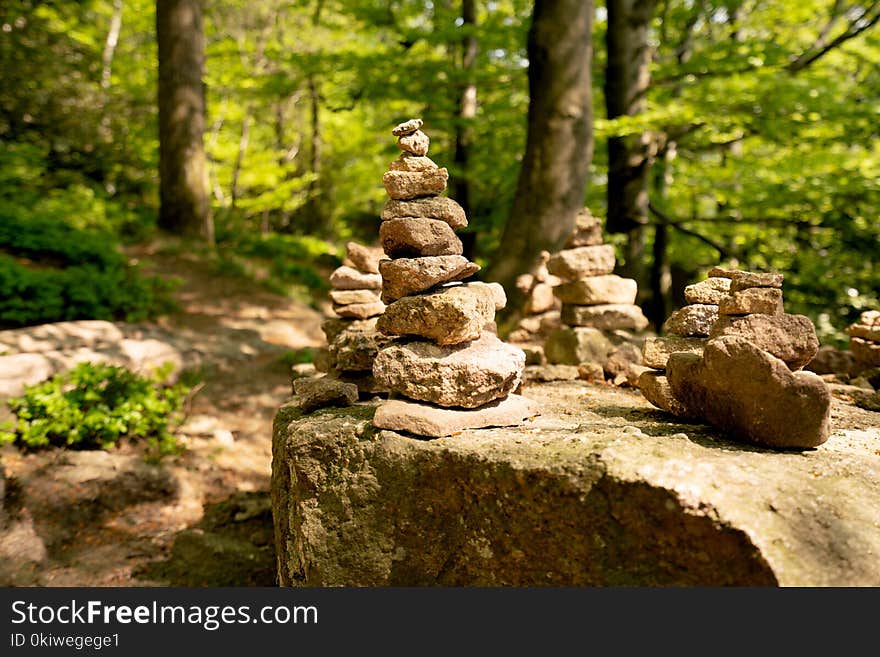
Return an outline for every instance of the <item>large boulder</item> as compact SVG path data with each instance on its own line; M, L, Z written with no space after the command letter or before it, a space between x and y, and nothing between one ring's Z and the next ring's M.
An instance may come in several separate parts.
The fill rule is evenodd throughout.
M272 493L280 584L288 586L522 586L689 585L880 586L880 486L879 430L869 422L873 414L835 401L836 429L826 445L802 454L767 451L725 440L715 430L695 423L672 423L635 393L575 381L526 387L525 393L540 403L542 415L520 427L466 431L445 439L425 440L373 428L374 405L361 405L304 415L286 406L275 417Z
M667 375L674 397L689 411L741 440L765 446L798 449L815 447L825 442L829 434L831 392L822 379L812 372L791 372L785 363L739 336L726 336L706 342L702 357L688 353L672 353L667 363Z

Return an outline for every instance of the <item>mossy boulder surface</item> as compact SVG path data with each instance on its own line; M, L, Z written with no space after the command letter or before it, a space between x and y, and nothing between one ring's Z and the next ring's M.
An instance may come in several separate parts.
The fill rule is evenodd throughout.
M834 400L832 435L820 448L797 452L777 452L732 442L703 424L669 422L669 416L648 406L638 393L574 382L528 386L523 393L540 404L544 415L522 427L466 431L448 438L425 440L371 427L375 406L367 404L304 415L291 405L281 408L274 424L272 492L279 580L282 585L315 586L753 585L833 586L880 586L880 459L877 415Z

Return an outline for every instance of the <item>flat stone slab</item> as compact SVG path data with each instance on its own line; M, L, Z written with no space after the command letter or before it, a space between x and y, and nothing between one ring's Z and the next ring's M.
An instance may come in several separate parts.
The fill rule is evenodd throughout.
M306 417L286 406L275 417L272 493L280 583L286 586L615 586L687 585L880 586L880 453L880 416L834 398L831 437L822 447L798 453L772 451L731 442L704 424L671 421L669 414L652 408L638 392L575 381L526 386L523 394L537 402L543 414L519 427L464 431L452 437L426 440L372 428L375 406L360 404L344 409L324 409Z
M525 354L521 349L501 341L494 334L486 332L474 342L445 347L424 341L397 341L384 348L377 354L373 367L373 376L390 390L410 398L446 407L474 408L505 396L518 386L525 363Z
M512 394L503 399L494 401L478 408L468 409L442 408L423 403L401 399L389 400L381 405L374 416L373 423L375 427L403 431L424 437L440 437L451 436L465 430L519 425L526 419L538 415L538 409L532 402L518 395Z
M632 279L628 279L615 275L601 275L589 277L557 286L554 290L554 294L564 303L576 305L619 304L634 304L637 296L637 282Z
M583 326L606 330L625 329L638 331L647 328L649 323L639 306L632 304L602 304L586 306L563 304L561 312L561 322L573 326Z
M783 313L783 294L781 289L766 287L752 287L737 291L732 291L729 296L721 300L718 307L718 312L722 315L738 315L757 314L778 315Z
M383 281L382 300L389 303L406 296L425 291L443 283L462 280L480 271L480 266L467 260L463 255L444 255L413 258L397 258L393 260L383 260L379 265Z
M616 262L613 245L596 245L577 247L564 250L552 255L549 259L547 265L549 273L568 280L576 280L591 276L610 274L613 270Z
M668 359L672 353L685 352L702 355L707 338L695 337L663 336L664 337L650 337L645 340L643 350L644 364L651 368L665 370Z
M468 224L464 210L455 200L448 197L426 197L416 199L404 200L389 199L384 205L381 215L382 221L398 218L413 217L419 217L442 220L447 223L455 230L466 227Z
M448 177L448 172L446 168L441 168L415 172L389 170L383 176L383 182L389 197L393 199L404 200L428 196L435 196L440 194L445 190Z
M722 299L727 297L731 287L731 279L723 277L710 277L703 281L685 287L684 294L686 302L690 304L703 304L718 305Z
M664 323L661 329L663 333L684 337L690 337L699 336L706 337L710 334L712 326L719 317L718 306L711 304L691 304L674 311Z

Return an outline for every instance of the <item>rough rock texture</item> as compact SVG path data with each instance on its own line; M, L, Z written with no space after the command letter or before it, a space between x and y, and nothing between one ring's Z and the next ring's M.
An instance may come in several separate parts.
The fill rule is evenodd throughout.
M612 304L634 304L637 293L637 282L632 279L628 279L613 275L603 275L585 278L580 280L562 284L555 288L554 293L562 302L577 305Z
M848 335L876 342L880 342L880 311L866 311L861 314L859 321L846 328L845 331Z
M396 171L387 171L383 176L383 183L390 198L401 200L415 199L421 197L438 195L445 190L448 177L448 172L446 168L439 168L418 172Z
M389 166L390 170L416 172L430 170L440 168L431 159L425 156L418 156L403 152L397 159L391 162Z
M589 306L583 306L563 304L561 315L561 322L573 326L584 326L607 330L620 329L643 330L650 324L638 305L618 304L604 304Z
M439 220L410 217L390 220L382 222L379 233L380 242L386 254L392 258L411 258L427 256L460 255L463 250L462 243L447 223Z
M516 394L511 394L504 398L474 409L466 409L442 408L418 402L398 399L387 401L377 410L373 418L373 425L380 429L388 429L406 432L421 436L438 438L455 434L465 430L519 425L526 419L538 415L537 407L530 401Z
M819 344L815 329L810 319L802 315L783 314L777 315L756 314L743 317L723 316L713 325L710 335L713 338L729 335L736 335L744 338L783 361L792 369L798 369L810 362L818 352Z
M306 417L285 406L275 419L272 491L280 584L288 586L624 586L764 586L880 586L880 486L880 456L876 453L880 430L868 422L875 415L834 400L838 425L826 444L808 453L773 452L725 440L712 428L695 423L675 423L651 408L639 393L577 381L527 387L525 393L539 402L543 414L522 427L466 431L449 438L421 440L371 427L371 405L321 411Z
M615 264L614 248L610 245L597 245L573 248L564 250L552 255L548 261L547 266L549 272L564 279L575 280L586 277L609 274L613 271Z
M442 220L449 224L455 231L468 225L464 209L454 200L447 197L427 197L410 200L401 200L389 199L382 210L381 219L385 221L396 218L413 217L419 217Z
M579 367L571 365L553 364L527 366L522 374L524 382L546 382L572 380L578 379L580 375Z
M337 304L333 304L333 309L336 314L344 318L361 319L365 319L379 315L383 313L386 305L380 301L367 303L356 303L343 305Z
M692 337L665 336L667 337L650 337L645 340L643 351L644 364L655 369L665 369L669 357L672 353L685 352L701 355L706 342L706 338Z
M871 367L880 367L880 343L867 340L857 337L851 337L849 344L850 349L856 361L863 365Z
M528 315L540 314L553 309L557 302L554 294L553 287L546 283L537 283L531 290L527 299L523 312Z
M811 362L806 365L805 369L821 375L826 374L839 374L848 375L854 372L858 368L853 355L850 351L845 351L830 345L820 346L816 355Z
M384 260L379 264L383 279L382 300L388 303L409 295L425 291L443 283L461 280L474 274L480 270L479 265L471 262L461 255L445 255L414 258L398 258L394 260Z
M507 302L506 294L502 285L496 282L489 282L476 281L467 283L467 288L478 293L485 295L493 303L495 311L505 309Z
M758 273L743 271L736 271L731 274L731 292L754 288L781 288L785 277L781 274L769 273Z
M705 304L718 305L722 299L727 298L731 285L731 279L722 277L711 277L703 281L687 286L684 291L685 299L688 304Z
M376 330L376 326L377 318L370 318L363 320L358 320L352 321L335 318L327 318L321 325L321 329L325 336L328 344L334 342L339 335L344 332L368 332Z
M329 282L333 288L341 290L378 289L382 287L382 280L380 274L363 273L351 267L343 265L332 272L329 278Z
M707 304L693 304L684 307L672 313L662 326L662 332L683 337L696 336L708 336L714 323L719 317L718 306Z
M392 135L400 137L401 136L412 134L421 128L423 124L422 118L413 118L399 124L392 129Z
M391 338L381 334L375 330L351 330L341 333L330 342L328 350L331 366L343 371L368 372L372 371L372 364L379 350L391 342Z
M660 409L678 417L689 418L693 417L685 406L676 400L667 378L663 372L649 370L641 373L638 380L638 387L647 401Z
M565 248L600 245L603 240L600 220L592 215L587 208L583 208L576 216L575 225L575 230L565 244Z
M429 149L430 140L427 134L420 130L416 130L400 136L398 140L398 145L402 150L417 156L425 156Z
M758 314L777 315L783 313L783 299L782 290L777 288L763 288L753 287L731 293L719 303L718 312L722 315L735 315Z
M380 297L376 290L330 290L329 297L332 302L339 305L357 304L368 303L372 303L380 301Z
M822 379L810 372L791 372L783 361L767 353L737 335L708 341L701 358L692 354L673 354L667 364L667 376L675 398L687 409L734 436L752 443L779 448L807 448L822 445L829 435L830 391Z
M379 273L379 261L384 258L383 250L379 247L372 247L361 245L355 242L349 242L346 244L347 258L348 262L343 263L366 273Z
M377 321L377 329L385 335L418 336L426 338L440 345L457 344L477 339L487 323L494 321L495 312L493 299L483 291L472 290L465 284L422 295L404 297L387 306L385 312Z
M518 387L521 372L525 364L525 355L522 350L501 341L492 333L485 333L477 340L461 345L444 347L421 341L412 341L395 343L382 350L377 356L373 366L374 377L390 390L410 398L440 405L473 408L481 406L506 395Z
M550 334L545 343L545 353L549 363L556 364L576 365L586 362L593 362L604 363L614 347L613 343L599 329L588 327L561 327Z
M709 270L708 277L718 277L731 279L735 274L739 273L739 270L728 269L721 267L716 266Z
M305 413L327 406L347 406L358 400L358 387L350 383L346 383L327 377L313 377L311 378L300 378L293 381L293 389L295 394L292 403Z

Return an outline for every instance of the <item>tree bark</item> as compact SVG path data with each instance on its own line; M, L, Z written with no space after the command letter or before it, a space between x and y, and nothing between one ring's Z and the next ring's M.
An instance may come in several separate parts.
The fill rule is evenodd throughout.
M463 208L468 217L471 213L471 201L469 171L470 150L473 140L473 130L472 123L476 115L477 103L477 89L473 76L478 50L478 41L473 31L476 26L476 0L462 0L462 26L466 31L461 44L461 71L462 81L458 94L458 115L456 125L454 161L456 174L451 181L452 196Z
M529 62L528 80L530 97L528 113L527 143L512 206L495 259L487 274L487 279L501 282L510 297L508 308L515 312L523 303L514 283L517 275L531 268L542 250L556 251L573 230L576 213L583 207L588 175L593 153L591 76L593 0L536 0L527 46Z
M101 85L103 89L108 89L111 83L112 63L117 45L122 23L123 4L122 0L114 0L114 9L108 34L105 43L105 47L102 56L102 68Z
M606 112L609 119L625 116L634 116L642 112L646 106L645 98L650 82L651 50L648 41L650 23L657 0L607 0L608 24L606 35L607 61L605 87ZM650 136L644 134L608 138L609 170L608 174L606 231L613 233L628 233L628 243L625 262L621 272L636 279L641 290L646 282L644 259L645 227L648 222L649 178L652 157Z
M201 237L213 244L213 222L209 201L207 170L203 139L205 127L205 95L202 79L205 57L205 46L201 0L157 0L156 21L159 63L158 107L159 111L160 169L160 201L159 226L174 233Z

